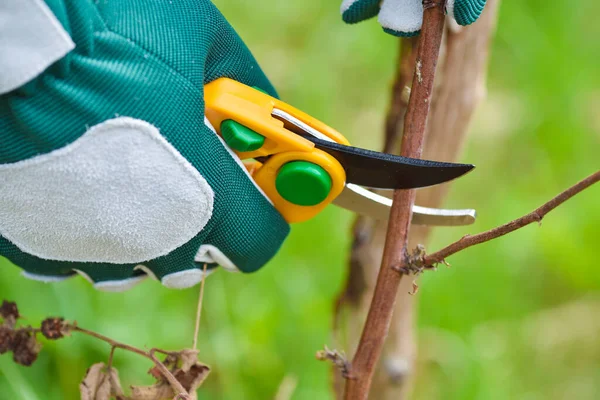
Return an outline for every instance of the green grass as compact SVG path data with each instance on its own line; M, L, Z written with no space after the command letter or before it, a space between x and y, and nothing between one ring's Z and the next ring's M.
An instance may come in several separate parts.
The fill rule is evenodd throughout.
M452 268L424 275L418 296L420 355L415 399L595 399L600 391L600 273L597 253L600 242L600 187L593 187L548 216L541 227L533 225L502 239L468 250L451 258ZM478 108L464 160L478 165L476 171L455 183L447 207L476 207L480 216L473 227L437 230L430 248L435 249L467 233L484 230L524 214L600 167L600 40L600 2L589 0L574 2L532 0L527 2L503 1L491 58L487 100ZM331 341L330 331L333 300L344 282L352 215L331 206L314 220L296 225L280 254L260 272L247 276L218 271L207 282L200 342L200 357L214 368L199 397L205 399L272 399L284 377L298 380L293 400L329 399L329 366L314 359L315 351ZM396 39L384 34L374 21L348 27L341 22L335 2L218 0L219 7L243 37L277 87L283 99L337 128L359 146L378 148L396 56ZM49 315L60 315L114 338L142 347L180 348L191 344L197 290L170 291L150 280L124 294L97 293L81 278L49 286L20 278L18 269L0 260L0 298L14 299L32 324ZM108 346L76 334L68 339L46 344L37 363L29 368L14 365L8 356L0 357L0 397L9 399L77 399L78 383L91 363L107 360ZM145 373L150 364L136 356L117 351L116 362L125 383L152 382Z

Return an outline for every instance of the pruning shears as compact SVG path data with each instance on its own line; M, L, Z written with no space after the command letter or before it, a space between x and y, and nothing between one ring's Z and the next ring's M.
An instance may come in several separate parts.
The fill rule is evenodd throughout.
M316 215L332 202L341 207L382 220L388 220L392 200L367 189L402 189L426 187L446 182L463 175L473 169L474 165L440 162L409 158L353 147L343 135L315 118L257 89L228 78L221 78L205 85L205 115L217 132L241 160L251 160L246 165L256 183L260 187L283 217L290 223L308 220ZM414 206L412 222L416 224L448 226L465 225L475 222L475 209L449 210Z

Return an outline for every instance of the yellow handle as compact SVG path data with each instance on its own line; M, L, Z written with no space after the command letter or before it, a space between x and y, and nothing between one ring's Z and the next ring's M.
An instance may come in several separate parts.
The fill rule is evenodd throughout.
M236 81L226 78L220 78L206 85L204 89L205 109L206 116L218 133L221 134L221 122L231 119L249 128L265 137L264 144L258 150L236 153L242 160L265 156L271 156L265 163L254 169L253 179L273 203L275 207L288 223L306 221L315 216L341 193L344 187L346 177L344 169L338 161L330 155L316 148L312 142L285 128L283 122L273 117L272 113L275 108L286 112L338 143L348 145L349 143L343 135L321 122L297 109L260 91ZM330 192L326 199L314 206L302 206L294 204L281 197L275 186L275 179L280 168L285 164L292 161L308 161L321 166L331 176L332 184Z

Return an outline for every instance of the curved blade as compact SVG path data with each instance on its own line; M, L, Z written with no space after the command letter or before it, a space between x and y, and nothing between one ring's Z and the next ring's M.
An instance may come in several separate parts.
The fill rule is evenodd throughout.
M353 184L348 184L337 198L332 202L336 205L354 212L371 217L375 219L388 221L390 212L393 200ZM475 210L471 209L441 209L422 207L413 205L412 223L418 225L443 226L458 226L469 225L475 222L476 214Z
M345 170L347 183L355 184L366 187L384 189L405 189L425 187L447 182L463 175L473 169L474 165L439 162L403 157L340 144L332 141L332 140L295 117L279 109L273 109L272 116L282 121L286 128L300 135L314 143L316 148L328 153L338 160Z
M317 148L328 153L338 160L346 171L346 182L372 188L387 189L404 189L425 187L442 183L452 180L465 174L473 169L473 165L440 162L408 158L340 144L323 140L312 136L305 136L305 138L313 142Z

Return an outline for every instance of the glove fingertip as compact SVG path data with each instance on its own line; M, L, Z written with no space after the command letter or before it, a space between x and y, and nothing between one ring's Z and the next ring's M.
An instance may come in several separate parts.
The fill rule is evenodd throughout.
M366 20L376 16L380 9L380 0L346 0L342 4L340 9L344 23L353 24Z
M79 269L74 269L75 272L93 285L96 290L107 292L123 292L132 288L148 277L149 276L141 271L136 271L132 276L124 276L120 279L110 279L111 277L107 277L108 279L101 279L88 271L84 271Z
M76 276L75 272L70 274L64 275L45 275L37 274L26 271L22 271L21 273L24 278L32 280L45 283L51 283L60 282Z
M170 289L186 289L194 286L200 283L207 276L211 273L215 271L215 269L206 270L206 274L202 269L190 269L176 272L165 276L161 279L161 283L166 287Z
M420 34L420 30L409 32L403 32L388 28L383 28L384 32L392 35L398 37L402 37L406 38L418 36Z
M111 292L123 292L129 290L144 280L149 276L145 275L139 275L137 276L122 280L106 281L97 282L93 284L94 288L100 291Z
M464 26L474 23L481 15L486 4L486 0L448 0L446 7L448 15L454 18L459 25Z
M382 3L382 7L378 19L379 22L385 32L394 36L401 37L413 37L419 34L422 26L423 18L423 6L421 0L399 0L395 2L388 2Z

